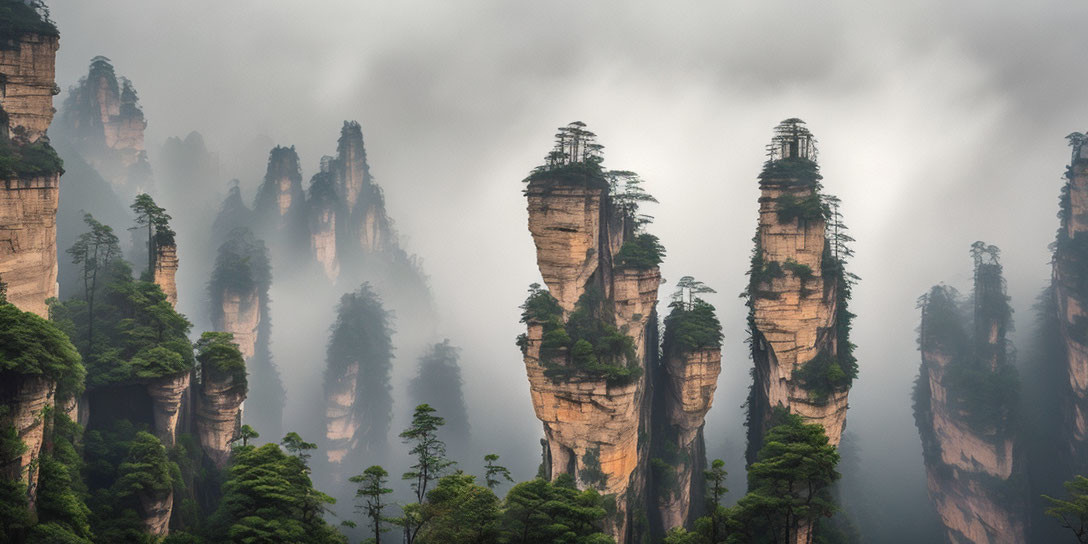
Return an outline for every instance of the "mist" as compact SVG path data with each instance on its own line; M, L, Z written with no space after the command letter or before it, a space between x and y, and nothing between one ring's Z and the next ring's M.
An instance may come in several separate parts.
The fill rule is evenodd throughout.
M605 166L638 172L660 203L647 210L668 253L661 270L668 281L692 274L718 291L706 299L716 306L724 328L723 369L706 427L708 457L726 460L732 501L744 493L744 404L750 383L744 291L757 216L758 176L773 125L788 117L802 117L819 140L824 189L842 198L842 213L856 242L850 270L861 277L852 302L860 376L852 388L846 442L856 453L858 468L844 471L845 504L868 542L917 542L937 533L938 521L926 493L920 443L911 412L910 390L919 365L916 298L937 282L970 288L969 245L977 239L1001 246L1018 330L1031 330L1032 304L1048 279L1057 200L1068 149L1063 138L1088 118L1083 62L1085 5L1054 2L870 3L865 2L669 4L645 2L307 2L166 2L57 0L49 5L62 35L56 77L63 90L85 75L90 57L103 54L136 86L147 121L146 142L157 182L163 183L163 142L198 131L219 162L218 176L199 187L194 209L163 204L179 223L180 299L201 300L215 249L202 246L203 233L234 178L251 204L272 144L297 147L305 186L323 155L332 155L344 119L362 124L370 166L407 252L420 256L432 292L437 320L434 330L418 330L411 321L396 317L391 450L403 450L395 436L411 416L405 393L424 343L448 338L459 348L475 457L459 459L466 471L479 473L483 453L497 452L519 481L536 475L542 426L533 413L523 362L514 341L527 285L539 281L521 181L549 150L555 126L583 120L605 146ZM305 284L277 282L281 270L272 271L272 353L288 390L284 429L305 431L307 404L317 405L335 299L357 285L314 294ZM207 309L185 302L178 309L206 329Z

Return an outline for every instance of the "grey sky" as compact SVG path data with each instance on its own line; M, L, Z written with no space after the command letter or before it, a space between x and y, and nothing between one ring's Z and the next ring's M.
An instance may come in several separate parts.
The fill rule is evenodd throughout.
M151 157L166 137L200 131L231 172L263 172L263 166L231 163L257 135L298 147L307 181L322 154L332 154L342 119L361 121L371 164L409 251L419 254L432 281L446 336L465 348L466 393L475 429L496 428L513 455L535 455L539 428L529 406L527 381L513 340L525 287L538 278L519 180L547 153L554 128L574 119L585 121L605 146L606 166L638 171L660 202L652 228L669 250L663 273L671 280L689 273L719 290L712 298L726 326L725 368L707 430L711 454L730 456L731 488L743 488L741 409L748 382L742 291L756 217L757 175L772 127L784 117L802 117L819 139L825 189L842 197L844 216L856 240L853 270L864 279L855 292L856 334L861 374L851 395L848 429L858 437L863 473L877 489L869 499L890 509L924 496L920 449L910 413L909 388L917 369L915 297L940 280L967 288L969 243L980 238L1003 248L1019 329L1030 330L1028 307L1049 273L1047 245L1053 238L1059 179L1069 155L1062 137L1088 123L1086 3L1073 1L991 2L739 2L463 2L57 0L50 3L62 34L57 77L64 89L83 74L92 55L104 54L135 84L147 117ZM911 520L882 520L884 537L910 534ZM536 458L511 463L525 479L535 468Z

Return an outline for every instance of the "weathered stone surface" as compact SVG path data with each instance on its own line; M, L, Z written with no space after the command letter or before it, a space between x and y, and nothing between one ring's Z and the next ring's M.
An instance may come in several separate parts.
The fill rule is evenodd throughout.
M705 416L712 404L721 368L721 349L703 349L681 355L674 355L667 358L666 369L669 380L665 385L668 395L668 401L665 408L671 423L679 432L678 446L685 449L694 441L705 420Z
M248 362L255 354L258 331L262 317L259 295L254 287L253 292L245 293L224 292L221 297L222 303L221 313L214 321L213 325L216 330L232 333L242 355Z
M236 384L230 376L214 376L205 369L195 400L194 418L196 433L205 453L219 469L225 467L230 457L231 443L237 439L241 417L241 406L245 398L245 389L240 384Z
M1088 163L1074 161L1071 177L1068 181L1069 205L1062 227L1066 240L1063 244L1060 240L1055 254L1052 281L1057 308L1061 335L1063 339L1067 361L1066 367L1070 388L1073 396L1072 409L1073 427L1070 431L1075 444L1088 443L1088 345L1083 340L1083 336L1074 332L1083 329L1088 321L1088 313L1079 299L1077 291L1077 276L1084 273L1072 251L1070 241L1088 231Z
M14 134L20 127L28 141L35 142L45 134L51 123L54 114L53 103L55 76L55 59L59 44L58 37L33 34L22 34L17 39L19 47L12 49L0 49L0 74L4 75L0 88L0 106L8 118L7 134Z
M801 382L793 376L795 370L824 351L836 352L833 333L837 308L835 288L825 289L821 268L825 239L825 222L821 219L778 222L776 199L787 194L799 199L813 195L814 188L780 180L763 180L761 187L758 243L765 262L785 263L790 260L810 268L810 278L802 278L789 271L763 284L761 290L770 296L752 296L756 350L757 380L765 404L762 414L780 405L803 417L808 423L821 423L832 445L838 446L845 426L848 391L834 391L823 401L815 401Z
M21 180L0 180L0 262L0 279L8 285L8 300L24 311L31 311L43 317L48 317L48 310L44 300L57 296L57 276L58 270L56 240L56 216L59 192L59 175Z
M355 405L358 389L359 365L356 361L350 365L343 374L334 382L328 385L326 392L328 396L326 407L326 437L328 444L327 456L330 463L337 464L341 463L347 455L357 444L356 435L360 424L355 418Z
M0 403L10 411L0 418L0 426L12 425L27 448L18 458L0 460L3 464L3 476L13 480L18 479L27 484L30 507L34 510L38 478L38 470L36 460L40 454L44 437L45 425L43 419L43 410L54 405L55 383L41 376L11 374L0 377Z
M190 374L186 372L175 376L168 376L156 379L147 385L147 392L153 403L154 429L156 435L165 446L172 447L176 442L177 426L183 397L190 384Z
M166 537L169 533L169 522L172 514L173 500L173 492L169 491L160 495L156 494L154 495L140 494L139 498L143 515L143 520L145 528L148 534L160 537Z
M177 303L177 290L175 278L179 265L176 245L164 245L157 248L153 278L155 283L160 287L166 296L167 301L174 307Z
M571 312L591 276L597 271L599 258L597 254L600 234L600 211L602 190L577 187L532 185L527 189L529 216L529 228L536 246L538 266L549 291L567 314Z

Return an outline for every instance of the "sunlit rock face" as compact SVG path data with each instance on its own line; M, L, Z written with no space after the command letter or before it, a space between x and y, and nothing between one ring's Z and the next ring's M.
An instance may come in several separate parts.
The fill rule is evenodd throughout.
M255 285L249 292L236 292L230 291L222 293L220 298L221 304L221 311L213 323L214 330L232 333L242 355L247 361L251 359L255 353L259 328L262 317L260 296Z
M179 262L176 245L170 244L168 245L161 245L156 248L156 254L153 280L162 290L171 306L176 306L178 296L175 278L179 266Z
M7 284L9 301L25 311L29 311L48 318L46 299L57 296L57 281L58 267L56 241L56 216L59 188L59 174L46 177L0 180L0 279Z
M799 367L824 352L834 356L837 352L834 335L837 307L835 285L827 286L821 271L826 242L825 221L821 218L779 222L777 202L784 194L802 200L815 194L814 186L786 178L768 178L761 181L760 213L758 232L758 249L764 262L786 263L791 260L810 269L811 277L803 278L787 269L780 277L770 278L759 287L760 295L751 297L753 320L753 355L756 373L755 399L760 413L768 417L775 406L782 406L801 416L809 423L817 423L823 426L831 444L837 446L841 439L846 419L848 389L833 391L823 400L816 400L803 382L793 375ZM753 424L766 425L765 420Z
M85 160L93 166L114 188L122 196L148 190L151 177L144 144L144 131L147 124L139 104L135 88L127 78L117 76L109 59L100 56L92 59L87 75L71 88L62 108L57 127L73 144Z
M33 511L36 496L38 477L38 468L36 460L41 452L45 429L43 414L45 409L53 407L56 384L49 380L36 376L9 374L0 376L0 405L8 409L7 413L0 416L0 426L13 426L26 448L19 458L14 460L4 459L4 477L13 480L20 480L26 484L31 507Z
M55 59L59 44L58 37L29 33L24 33L16 37L13 47L0 47L0 72L4 77L0 87L0 106L7 119L3 132L6 137L20 136L31 142L35 142L45 134L53 118L53 102L55 78Z
M540 353L543 329L539 323L528 324L525 358L533 405L537 417L543 422L547 448L546 472L551 479L565 473L572 474L580 487L587 487L586 476L597 467L587 467L587 460L596 455L605 480L599 486L602 493L616 495L617 512L609 526L618 543L634 538L631 525L632 505L641 508L645 502L648 471L648 441L639 439L649 433L648 358L656 354L657 337L655 304L661 278L657 266L645 271L613 269L612 255L624 240L623 233L611 236L619 222L603 188L569 186L544 178L531 181L527 189L529 226L537 251L537 262L548 289L568 317L580 297L592 286L602 291L607 312L614 316L614 325L633 339L644 373L629 383L618 385L590 375L577 375L557 381L545 375Z
M178 424L183 398L190 385L190 374L186 372L175 376L166 376L152 380L147 386L147 391L152 403L155 434L166 447L172 447L176 442Z
M59 173L0 179L0 279L8 285L8 300L21 309L47 317L46 299L57 296L56 214L58 203ZM0 50L0 138L17 147L34 143L43 138L53 118L53 101L55 78L55 57L58 46L58 37L22 32Z

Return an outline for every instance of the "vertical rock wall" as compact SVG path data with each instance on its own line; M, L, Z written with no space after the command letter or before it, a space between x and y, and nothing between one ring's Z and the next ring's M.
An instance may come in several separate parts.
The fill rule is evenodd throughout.
M179 264L176 245L172 244L168 245L161 245L156 248L156 254L153 280L162 290L166 296L167 301L172 305L176 307L178 294L175 279Z
M37 459L41 451L45 430L44 416L46 408L54 406L55 383L42 377L22 375L13 375L0 381L0 404L7 409L7 413L0 416L0 426L13 425L26 448L22 455L16 460L2 460L6 463L2 468L4 477L14 480L22 480L27 486L30 508L34 510L38 477Z
M48 317L48 309L45 303L46 299L57 296L57 280L58 268L56 238L56 216L59 192L59 174L46 177L0 180L0 262L0 279L8 285L8 300L23 310L33 312L43 317Z
M60 40L54 36L24 33L16 38L17 45L13 48L0 48L0 73L3 77L0 87L0 108L7 118L7 125L3 131L9 138L18 132L30 142L35 142L45 134L53 119L53 102L55 79L55 59Z
M1084 250L1088 242L1088 183L1088 146L1075 145L1071 164L1067 177L1067 184L1063 195L1061 215L1062 219L1054 256L1052 281L1061 335L1065 347L1069 388L1070 393L1071 443L1074 451L1083 452L1088 441L1088 313L1085 309L1088 302L1088 290L1083 286L1088 274L1085 269L1088 264L1088 251Z

